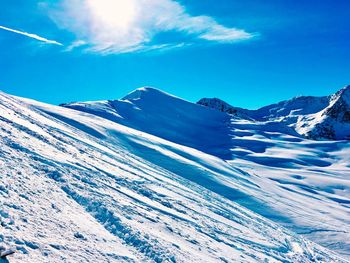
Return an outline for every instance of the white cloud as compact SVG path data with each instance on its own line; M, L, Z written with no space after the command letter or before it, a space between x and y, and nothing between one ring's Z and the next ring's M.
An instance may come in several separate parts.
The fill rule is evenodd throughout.
M49 44L59 45L62 46L62 44L56 41L47 39L42 37L35 34L25 32L17 30L2 26L0 26L0 30L1 29L8 31L25 36L31 38L35 39L42 42Z
M181 47L190 43L183 43L155 43L154 39L159 33L166 32L175 32L184 34L192 37L192 40L199 39L224 43L229 43L242 40L250 39L253 35L242 30L223 26L214 19L208 16L192 16L186 12L185 7L173 0L61 0L60 4L50 8L50 16L60 27L69 31L75 35L76 39L69 49L80 47L86 50L99 53L124 53L157 49Z

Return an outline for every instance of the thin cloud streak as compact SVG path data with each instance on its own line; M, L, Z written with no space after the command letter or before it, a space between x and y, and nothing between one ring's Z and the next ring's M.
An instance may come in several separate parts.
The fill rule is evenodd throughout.
M56 45L63 46L63 44L56 41L47 39L42 37L35 34L25 32L17 30L2 26L0 26L0 30L1 29L18 34L34 39L45 43L50 44Z

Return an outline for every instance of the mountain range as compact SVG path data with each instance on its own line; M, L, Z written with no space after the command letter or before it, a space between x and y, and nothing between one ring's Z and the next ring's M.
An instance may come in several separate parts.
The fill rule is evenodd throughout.
M250 110L234 107L219 99L202 99L195 104L153 88L140 88L117 100L67 103L57 106L0 93L0 222L0 243L17 251L8 258L11 262L348 262L350 258L350 141L350 85L333 95L322 97L299 97L255 110Z
M333 95L321 97L305 96L296 97L290 100L283 101L276 104L269 105L256 110L250 110L234 107L219 99L215 98L203 98L196 103L245 119L253 120L259 122L280 122L291 128L304 137L318 140L323 139L342 140L346 140L350 139L350 86L346 86Z

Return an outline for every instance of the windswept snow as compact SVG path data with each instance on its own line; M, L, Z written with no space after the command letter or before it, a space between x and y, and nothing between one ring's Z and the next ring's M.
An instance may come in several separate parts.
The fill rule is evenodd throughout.
M106 101L70 104L63 108L0 93L0 179L0 242L17 250L9 262L310 262L346 262L349 245L349 148L346 142L327 141L319 142L304 139L280 125L239 119L180 99L153 89L141 89L118 101Z

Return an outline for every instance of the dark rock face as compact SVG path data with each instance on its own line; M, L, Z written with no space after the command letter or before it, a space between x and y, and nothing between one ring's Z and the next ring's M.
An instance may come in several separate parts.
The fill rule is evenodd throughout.
M350 122L350 111L346 111L343 116L343 121L346 122Z
M324 113L324 115L329 117L342 123L349 123L350 121L350 86L348 86L339 91L331 97L330 105L331 105Z
M336 139L336 135L334 129L332 125L327 123L323 124L324 123L320 123L316 125L312 130L305 134L305 137L316 140L321 139L329 139L334 140Z
M237 108L236 108L221 100L217 98L203 98L197 102L197 104L208 107L214 109L219 110L219 111L234 115L238 112Z
M237 107L232 106L224 101L220 99L216 98L203 98L197 102L197 104L226 113L239 118L247 119L252 120L252 117L248 115L249 111L249 110L244 109Z

